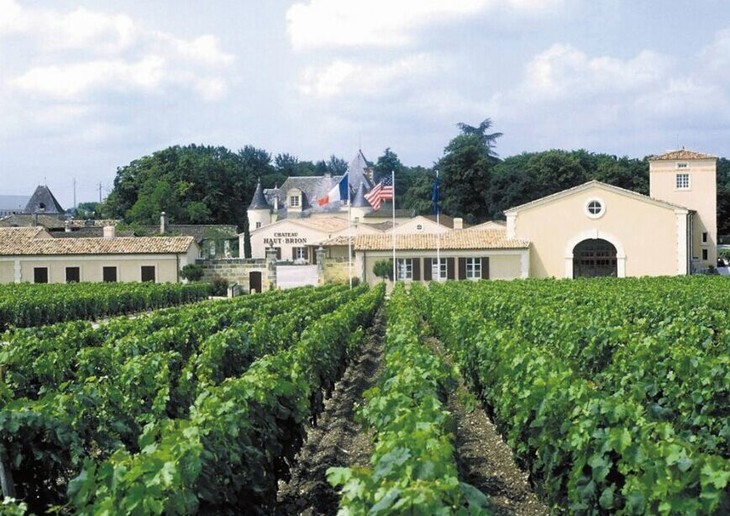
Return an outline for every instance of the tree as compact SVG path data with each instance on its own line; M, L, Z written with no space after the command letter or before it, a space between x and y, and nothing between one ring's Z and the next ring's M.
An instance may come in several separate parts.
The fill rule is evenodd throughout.
M373 272L376 276L382 278L384 282L386 278L392 279L393 269L393 260L379 260L374 263L373 268Z
M83 202L78 204L72 213L73 217L77 219L94 219L101 218L101 208L100 203L96 202Z
M500 133L487 134L486 130L491 127L491 119L486 119L476 127L462 123L458 124L461 133L450 141L437 165L441 176L442 205L445 212L453 216L459 216L470 222L486 218L493 214L489 204L490 196L490 182L491 170L499 161L493 150L495 140L503 135Z
M347 172L349 164L345 159L338 157L332 154L326 164L327 171L333 175L343 175Z
M478 126L474 127L464 123L458 123L457 126L464 135L473 135L478 137L483 145L486 149L488 155L496 157L498 156L493 150L497 138L501 137L504 134L500 132L488 134L486 132L492 125L491 119L487 118L481 122Z
M719 158L717 162L717 227L718 235L730 235L730 160L723 158Z
M128 165L118 169L113 188L102 209L105 216L120 218L130 225L158 224L160 212L165 211L171 222L181 224L187 223L204 224L234 224L241 228L246 228L246 210L254 190L257 178L272 171L270 155L264 151L247 146L236 154L223 147L216 147L191 145L186 147L174 146L133 161Z
M204 274L204 270L201 265L193 264L186 264L180 271L180 277L187 280L193 282L198 281L202 278Z
M410 186L401 197L402 201L401 206L406 209L412 210L415 213L421 215L429 215L433 213L432 199L433 189L433 185L436 175L435 170L421 167L403 169L409 176Z

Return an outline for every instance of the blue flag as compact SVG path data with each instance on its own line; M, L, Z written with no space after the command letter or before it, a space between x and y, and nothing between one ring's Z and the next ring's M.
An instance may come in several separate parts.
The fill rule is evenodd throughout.
M433 214L435 215L440 213L439 198L439 185L440 181L437 175L434 181L432 194Z

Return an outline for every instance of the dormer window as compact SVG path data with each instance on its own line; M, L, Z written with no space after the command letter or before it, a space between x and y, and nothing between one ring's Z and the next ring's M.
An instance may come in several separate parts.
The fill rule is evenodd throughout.
M289 207L299 207L300 205L300 197L297 195L291 195L289 198Z

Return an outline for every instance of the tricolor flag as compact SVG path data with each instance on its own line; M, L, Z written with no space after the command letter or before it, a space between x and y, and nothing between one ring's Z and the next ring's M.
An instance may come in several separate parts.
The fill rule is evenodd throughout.
M343 200L347 200L349 197L349 192L348 175L347 173L342 176L340 181L326 194L318 199L317 202L319 206L324 206L331 203Z
M372 206L374 210L379 210L382 201L393 199L393 194L394 192L391 177L383 177L381 181L366 194L365 193L365 198Z

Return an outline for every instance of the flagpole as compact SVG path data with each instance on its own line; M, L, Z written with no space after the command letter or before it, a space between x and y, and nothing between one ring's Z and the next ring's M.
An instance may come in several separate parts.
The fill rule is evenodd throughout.
M392 239L393 267L393 277L394 287L397 280L396 250L396 245L395 222L395 191L394 172L392 169L391 174L391 184L393 189L392 202Z
M438 273L437 278L437 282L441 281L440 255L440 208L438 204L438 198L437 196L435 207L436 211L437 233L436 237L437 241L437 246L436 250L437 258L437 267ZM439 171L437 167L436 172L436 189L441 185L438 184L439 180ZM438 189L436 193L438 196Z
M348 184L347 188L348 196L348 267L349 283L349 287L351 290L353 286L352 265L352 231L351 194L349 186L349 174L348 176Z

